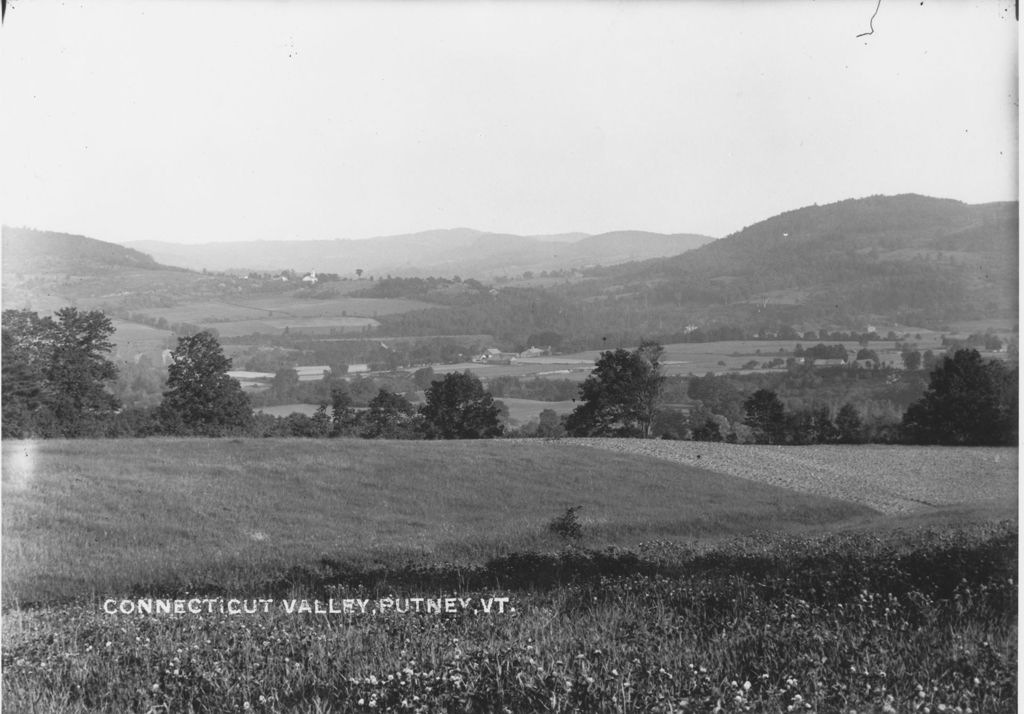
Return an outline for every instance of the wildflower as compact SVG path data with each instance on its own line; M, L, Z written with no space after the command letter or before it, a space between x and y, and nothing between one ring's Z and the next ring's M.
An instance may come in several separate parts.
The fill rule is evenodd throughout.
M744 691L748 691L751 689L752 685L750 681L745 681L743 685L743 687Z

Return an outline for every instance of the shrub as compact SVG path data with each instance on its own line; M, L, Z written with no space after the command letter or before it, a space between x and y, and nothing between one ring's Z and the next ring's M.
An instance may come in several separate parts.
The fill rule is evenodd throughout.
M565 512L551 521L547 528L552 532L567 540L579 540L582 536L582 524L580 523L576 514L583 506L568 507Z

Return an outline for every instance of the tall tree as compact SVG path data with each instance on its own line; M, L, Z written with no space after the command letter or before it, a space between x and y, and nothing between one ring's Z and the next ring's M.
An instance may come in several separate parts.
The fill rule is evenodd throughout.
M362 434L365 438L378 438L393 439L410 438L414 436L413 423L416 408L404 397L382 388L376 397L370 401L368 410L365 417L365 428Z
M783 440L785 428L785 415L784 406L773 391L765 389L759 389L750 396L744 403L745 416L744 423L753 429L756 440L760 443L777 444Z
M104 427L104 421L112 417L119 405L117 400L108 390L108 384L117 378L117 368L105 355L112 351L114 345L109 339L115 331L109 318L100 311L80 312L75 307L66 307L56 313L57 319L54 324L51 359L44 373L52 391L54 414L65 436L99 435Z
M479 379L468 373L448 373L443 379L433 382L425 393L426 403L419 409L423 419L422 428L427 439L466 439L489 438L500 436L503 430L499 420L499 412L490 393L485 391Z
M566 430L574 436L635 436L649 438L664 382L660 360L663 353L662 345L645 340L635 351L620 349L602 352L591 373L580 387L582 402L567 419Z
M915 443L961 445L1015 445L1017 441L1017 370L1009 367L999 360L984 360L975 349L956 350L952 356L945 356L931 374L930 383L922 398L910 406L904 416L902 426L905 438Z
M117 376L116 366L105 356L114 348L110 338L115 331L109 319L100 311L79 312L76 308L68 307L57 311L55 320L49 317L42 318L30 311L3 311L3 432L5 436L52 436L77 437L103 434L120 403L108 389Z
M179 338L178 345L172 353L172 362L168 370L167 389L160 407L161 417L167 430L172 433L193 434L207 436L219 436L243 431L249 427L253 419L252 408L238 381L226 374L231 367L231 360L225 356L219 343L211 333L204 331L191 336Z
M922 359L921 353L917 350L905 350L901 355L905 368L909 371L915 371L921 367Z
M835 423L838 434L838 440L840 443L851 444L859 443L864 440L864 427L862 418L856 408L851 403L847 403L842 406L837 414Z

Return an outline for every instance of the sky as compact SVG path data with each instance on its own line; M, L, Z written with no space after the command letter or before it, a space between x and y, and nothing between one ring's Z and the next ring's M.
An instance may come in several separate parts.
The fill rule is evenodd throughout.
M0 216L4 224L75 233L110 241L156 240L183 243L249 240L362 238L460 226L526 235L630 229L723 236L786 210L877 194L917 193L977 203L1018 198L1017 29L1012 0L718 2L577 0L481 2L194 0L159 2L11 0L0 36Z

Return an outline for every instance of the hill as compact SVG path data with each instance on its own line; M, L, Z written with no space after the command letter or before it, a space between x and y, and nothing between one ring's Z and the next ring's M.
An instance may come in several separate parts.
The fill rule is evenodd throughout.
M128 245L151 254L162 262L196 270L312 270L350 275L358 268L369 274L389 274L412 277L460 275L466 277L486 278L532 272L572 269L676 255L708 242L710 237L692 234L661 234L638 231L622 231L594 236L579 233L531 236L482 232L465 227L359 240L252 241L182 245L149 241L133 242Z
M905 324L933 324L946 320L1017 315L1018 203L1011 202L970 205L957 201L910 194L854 199L782 213L679 256L588 271L591 280L578 287L577 296L615 296L643 300L646 305L681 305L705 307L704 315L737 322L756 318L798 321L819 320L840 324L855 324L880 317Z
M67 273L80 276L101 274L113 268L152 270L166 269L151 257L137 250L79 235L43 231L27 228L13 228L4 226L2 230L2 250L5 272L20 273Z
M191 299L220 290L218 279L159 263L147 254L124 246L79 235L3 226L2 234L2 299L5 308L21 309L26 308L45 313L70 304L88 308L130 300L137 305L157 305L181 299Z

